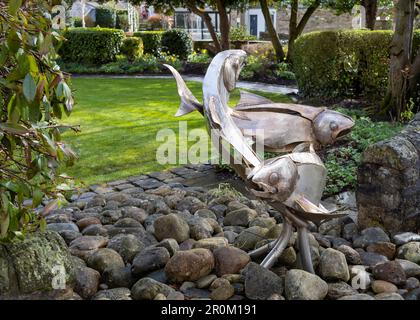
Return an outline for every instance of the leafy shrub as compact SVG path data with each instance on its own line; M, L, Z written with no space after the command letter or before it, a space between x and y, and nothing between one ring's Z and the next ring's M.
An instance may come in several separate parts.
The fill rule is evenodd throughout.
M211 59L206 49L203 49L199 51L193 51L188 57L188 62L199 63L209 63Z
M163 67L162 63L168 63L175 67L177 70L181 70L182 63L176 56L163 54L158 57L150 54L145 54L140 57L131 61L123 56L118 56L116 61L101 65L102 66L90 65L86 65L75 63L60 62L60 67L65 71L70 73L87 74L155 74L169 71Z
M128 37L123 40L123 43L121 47L121 53L125 55L129 61L132 61L142 56L143 52L143 43L141 38L135 37Z
M123 30L127 32L129 29L128 13L127 11L119 10L118 12L117 10L116 21L116 28L119 29Z
M364 111L353 111L341 107L337 110L352 117L355 121L355 125L348 139L346 144L337 148L333 147L327 150L323 160L327 169L327 183L325 191L326 196L338 193L348 189L354 189L357 182L357 168L360 163L362 152L370 145L389 138L395 135L401 131L402 125L397 123L381 122L375 122L365 115Z
M112 8L106 7L99 7L95 9L96 17L96 25L101 27L104 28L115 28L116 26L117 19L116 10Z
M179 29L171 29L166 31L162 35L161 44L162 50L171 54L177 55L181 60L186 60L192 52L192 40L190 36L186 31Z
M77 62L87 64L103 64L108 62L115 61L116 57L120 50L121 45L124 38L124 31L116 29L94 28L76 28L66 30L63 35L67 39L60 48L59 53L62 59L67 62Z
M389 63L389 46L393 36L393 31L340 30L308 33L303 35L296 40L293 61L294 69L300 90L304 96L325 98L366 96L365 97L375 98L384 94L387 86ZM414 50L420 46L420 30L416 30L414 38Z
M229 39L232 41L241 41L256 40L256 37L252 35L250 35L246 27L244 26L238 26L236 27L231 27L230 31L229 32Z
M144 53L148 53L153 55L157 55L160 51L161 47L161 40L163 32L164 31L142 31L138 32L134 32L133 36L139 37L143 40Z
M77 17L73 18L73 27L78 28L82 27L83 26L82 19Z
M284 62L279 62L281 63L278 63L274 71L274 73L276 77L285 79L290 80L295 80L296 78L295 74L290 70L290 65Z
M73 98L68 79L60 70L54 59L56 55L55 48L61 39L57 34L51 33L51 20L43 13L52 9L46 1L26 1L24 5L16 1L10 1L8 6L0 5L0 39L7 39L7 46L2 42L0 58L0 225L0 241L4 242L24 238L26 232L33 231L46 223L35 211L43 200L49 199L48 205L42 209L44 214L57 207L64 198L60 192L69 188L64 177L60 175L57 169L74 161L76 155L61 141L61 132L67 128L64 124L57 125L57 118L62 118L62 114L70 115L73 107Z

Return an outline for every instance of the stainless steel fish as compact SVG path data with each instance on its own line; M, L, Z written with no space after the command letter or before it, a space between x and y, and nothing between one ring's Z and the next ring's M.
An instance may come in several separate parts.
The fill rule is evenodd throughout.
M252 93L241 91L241 98L231 114L234 121L237 126L247 138L251 138L251 141L264 141L264 146L266 151L277 152L290 152L297 146L303 144L308 145L312 143L315 149L319 149L323 146L333 144L337 139L349 133L354 125L354 121L349 117L341 113L330 110L324 107L315 107L297 104L275 103L268 99ZM196 110L203 114L203 107L194 96L188 88L179 73L172 66L167 66L173 74L176 80L178 89L178 93L181 99L181 105L175 116L181 116Z
M300 252L303 267L310 272L314 272L311 259L307 234L308 220L318 223L321 221L342 216L344 214L328 212L320 203L326 180L326 168L311 146L308 151L291 153L263 161L254 151L237 125L235 119L247 119L239 110L234 110L228 107L229 93L233 90L247 54L241 50L227 50L216 55L209 66L203 82L203 105L199 106L188 89L182 89L187 93L181 101L181 113L196 109L203 114L214 145L219 148L221 139L228 143L228 147L221 145L224 149L232 147L235 152L241 154L241 162L229 162L235 170L243 179L247 187L254 195L267 202L282 213L284 218L282 235L275 241L250 253L252 257L257 256L272 249L261 264L268 268L272 266L286 246L292 233L292 224L298 229ZM231 150L227 150L228 154L234 159ZM181 76L175 74L178 83ZM312 111L306 108L307 114Z

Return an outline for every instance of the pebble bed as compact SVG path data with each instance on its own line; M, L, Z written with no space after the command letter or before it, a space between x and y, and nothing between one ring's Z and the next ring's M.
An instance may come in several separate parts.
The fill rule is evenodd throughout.
M204 299L221 300L264 299L277 300L420 300L420 234L404 232L390 236L378 226L358 231L354 195L348 193L326 200L325 205L330 208L346 202L349 216L311 226L310 247L316 275L301 271L295 233L281 257L271 270L264 269L249 257L248 252L278 237L282 229L281 215L264 203L231 193L214 193L203 187L189 186L188 181L199 178L204 179L213 172L210 164L178 168L165 172L156 172L91 188L83 194L75 195L68 206L51 212L47 217L47 229L57 231L67 243L75 268L74 282L72 298L100 300L187 300Z

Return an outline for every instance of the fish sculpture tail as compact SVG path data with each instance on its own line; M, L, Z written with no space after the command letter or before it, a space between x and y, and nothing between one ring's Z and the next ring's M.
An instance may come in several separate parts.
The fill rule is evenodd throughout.
M171 66L167 64L162 64L170 70L174 77L176 81L178 91L181 101L179 108L175 116L178 117L188 114L196 110L203 114L203 106L195 97L187 86L185 82L177 70Z

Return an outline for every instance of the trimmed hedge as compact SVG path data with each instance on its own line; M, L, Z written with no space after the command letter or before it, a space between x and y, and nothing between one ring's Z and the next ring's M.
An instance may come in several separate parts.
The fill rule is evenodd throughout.
M184 30L180 29L170 29L163 33L161 41L162 51L167 52L171 54L176 55L182 60L186 60L193 50L193 45L191 36Z
M66 39L60 48L59 53L64 62L75 62L87 64L102 64L114 61L116 60L116 56L120 51L120 47L125 36L123 30L100 28L77 28L73 29L67 29L63 34Z
M387 87L390 55L389 49L393 34L393 31L345 30L334 31L312 32L303 35L296 40L293 61L293 65L300 91L304 96L322 98L353 97L365 97L374 99L384 95ZM418 48L420 44L420 30L415 30L414 48Z
M96 25L101 27L104 28L115 28L116 26L117 19L116 10L115 10L111 8L103 7L99 7L95 9L96 19Z
M138 32L134 32L133 36L138 37L142 39L143 43L144 53L148 53L153 55L157 55L160 51L161 47L161 40L163 32L164 31L142 31Z
M137 37L128 37L123 40L123 43L121 47L121 53L125 55L129 61L133 61L143 55L143 43L141 38Z

